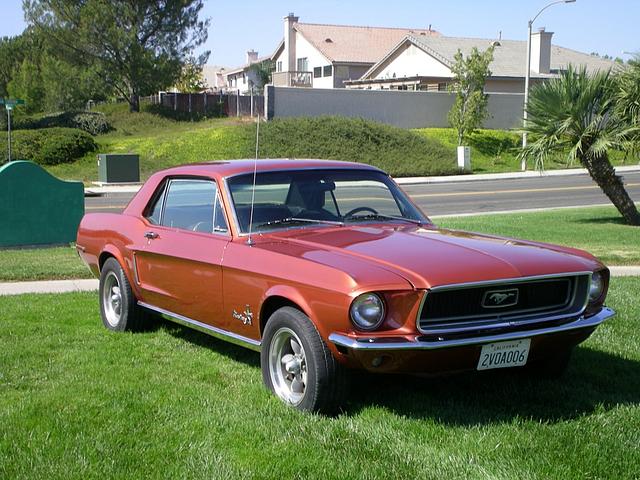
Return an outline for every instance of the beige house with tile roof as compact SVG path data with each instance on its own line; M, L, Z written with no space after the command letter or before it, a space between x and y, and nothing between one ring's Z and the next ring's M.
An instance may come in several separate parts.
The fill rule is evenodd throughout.
M347 88L409 90L445 91L453 76L451 70L454 63L454 56L459 49L466 57L474 47L482 51L494 46L494 58L489 68L493 74L486 81L485 91L492 93L523 93L526 62L526 41L499 40L437 36L427 36L408 34L393 47L359 79L351 79L346 82ZM531 81L535 82L554 77L570 64L586 66L587 71L607 70L616 66L614 62L587 54L551 44L552 33L541 29L532 35L531 66Z
M345 81L359 79L375 64L381 60L387 53L403 39L409 35L421 37L437 37L439 32L429 29L411 29L301 23L297 17L290 13L284 20L284 37L271 57L275 67L273 82L275 86L294 86L320 88L343 88Z

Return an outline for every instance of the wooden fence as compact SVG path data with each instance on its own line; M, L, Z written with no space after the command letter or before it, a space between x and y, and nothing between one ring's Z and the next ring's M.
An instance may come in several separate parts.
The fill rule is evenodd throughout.
M221 115L230 117L237 116L253 116L257 115L264 116L264 96L260 95L213 94L209 93L162 93L148 97L141 98L141 101L146 101L155 104L160 104L167 108L184 113Z

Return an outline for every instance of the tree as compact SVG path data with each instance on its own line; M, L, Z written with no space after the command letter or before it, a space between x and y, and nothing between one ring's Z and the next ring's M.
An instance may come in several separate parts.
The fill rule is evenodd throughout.
M545 159L552 153L568 153L570 162L576 159L588 170L590 175L615 206L628 224L640 226L640 214L625 189L622 178L616 175L615 171L609 160L608 151L613 148L624 149L636 129L616 112L617 81L609 71L602 71L589 75L584 67L577 70L570 66L559 77L534 86L531 91L527 108L528 118L525 130L534 138L521 153L521 157L534 160L539 169L543 167Z
M626 67L620 71L617 77L618 82L618 86L616 94L615 111L630 127L640 127L640 55L636 55L633 59L629 61ZM640 135L637 130L634 130L630 138L631 145L636 151L640 146Z
M255 63L251 65L250 69L255 72L257 80L256 87L258 90L258 92L263 92L264 86L270 83L272 74L275 69L274 62L268 59L259 62Z
M184 93L197 93L202 91L205 87L202 72L202 65L197 63L196 59L191 58L185 64L182 69L181 75L175 86L178 91Z
M26 19L48 37L59 44L61 53L69 60L79 65L96 68L106 83L128 101L131 111L139 111L139 97L173 85L179 79L183 65L195 49L206 41L209 20L200 20L199 16L204 0L83 0L23 0L23 6ZM199 63L205 63L209 51L199 57Z
M465 58L460 50L454 56L455 62L451 70L454 76L449 90L456 93L456 99L448 115L449 124L457 130L458 145L463 145L464 140L476 129L480 126L487 115L487 96L483 93L486 80L491 74L489 66L493 59L493 47L489 47L486 51L480 52L475 46L469 55Z

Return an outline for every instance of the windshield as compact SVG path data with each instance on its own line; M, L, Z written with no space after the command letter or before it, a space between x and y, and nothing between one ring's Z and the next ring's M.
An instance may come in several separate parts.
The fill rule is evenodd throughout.
M257 174L255 192L253 192L253 173L236 176L229 179L228 184L241 232L246 234L249 229L252 196L254 195L253 230L258 231L314 225L342 225L346 223L374 221L384 221L420 223L428 223L427 219L413 206L402 191L383 173L369 170L320 170L307 170L267 172Z

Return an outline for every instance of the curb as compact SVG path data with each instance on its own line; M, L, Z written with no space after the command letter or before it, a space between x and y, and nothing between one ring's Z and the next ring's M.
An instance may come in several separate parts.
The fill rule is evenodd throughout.
M0 296L40 293L64 293L94 291L98 289L99 283L99 279L77 279L73 280L60 280L42 281L14 282L0 283ZM640 266L612 266L609 267L612 277L636 276L640 276Z
M409 177L395 178L396 183L403 185L407 185L437 183L452 183L476 181L496 180L505 179L517 179L583 175L588 175L588 170L581 168L569 169L537 171L511 172L488 174L474 174L443 176ZM631 165L615 167L616 173L636 172L640 172L640 165Z

